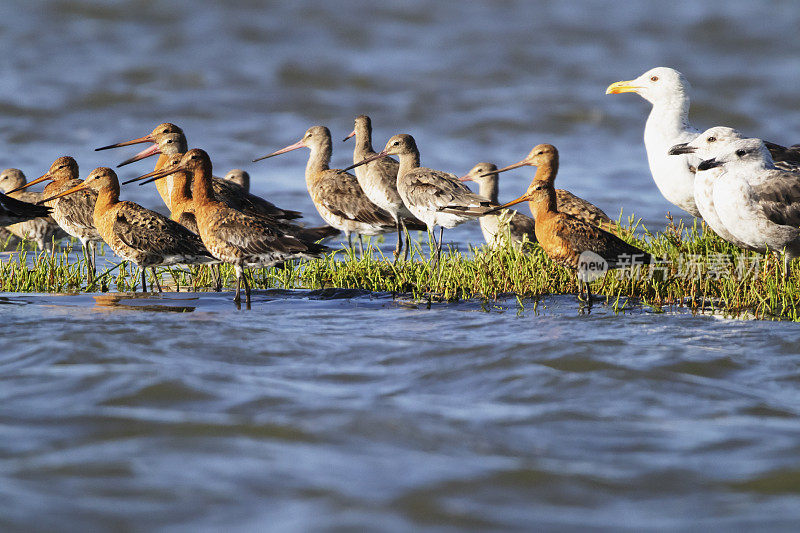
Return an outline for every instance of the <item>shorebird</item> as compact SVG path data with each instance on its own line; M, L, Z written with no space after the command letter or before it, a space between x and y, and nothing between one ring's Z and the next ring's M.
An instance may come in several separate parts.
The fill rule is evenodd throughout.
M617 227L613 220L603 211L598 207L564 189L556 189L557 204L560 212L566 213L583 220L595 226L611 231ZM535 162L539 158L538 154L539 150L538 146L533 148L523 160L499 169L487 172L485 177L479 179L490 180L486 183L487 191L497 190L497 174L525 166L537 166ZM486 208L474 208L471 212L479 214L486 212ZM497 206L497 200L492 200L493 205Z
M503 209L527 200L536 222L535 229L537 240L551 260L577 272L586 252L591 252L601 257L609 269L627 267L638 264L646 264L651 262L650 255L613 234L586 220L560 210L554 183L558 168L559 159L557 149L549 144L540 144L535 147L526 159L527 163L538 168L531 184L524 195L495 209ZM588 282L583 281L590 302L591 294Z
M153 145L119 164L119 167L160 153L154 170L162 169L171 155L184 154L188 148L186 137L182 129L171 123L161 123L151 133L143 137L124 142L101 147L95 150L101 150L141 143L153 143ZM212 182L215 197L228 206L249 214L266 215L285 220L290 220L301 218L302 214L297 211L283 209L260 197L249 193L243 188L221 178L213 177ZM156 186L161 197L169 209L173 184L171 176L156 182ZM329 230L330 235L339 233Z
M211 254L220 261L233 265L238 280L234 302L241 302L240 290L243 284L245 289L246 303L250 303L250 286L244 274L246 268L254 266L268 266L291 259L317 257L329 248L312 241L303 241L296 237L282 232L265 217L251 216L229 207L215 198L212 186L212 165L207 153L199 149L192 149L183 156L179 166L156 173L150 178L157 180L176 172L192 174L192 203L200 237Z
M230 182L240 186L245 192L250 192L250 178L249 173L243 170L239 169L233 169L226 173L226 175L222 178Z
M474 216L440 210L451 205L462 206L466 208L486 206L488 200L474 193L453 174L420 166L420 155L413 136L406 134L398 134L389 139L384 149L376 154L350 166L345 171L393 154L399 156L399 166L397 182L397 189L407 209L427 226L429 237L435 246L437 264L441 253L443 230L473 219ZM435 226L440 226L440 235L438 245L434 233Z
M412 213L406 208L397 189L397 177L400 164L392 158L387 156L353 168L358 182L365 194L374 204L387 211L394 219L397 229L397 243L393 254L396 261L403 248L403 233L406 233L404 219L413 217ZM358 163L377 154L372 147L372 132L371 119L365 115L361 115L355 118L354 129L343 141L355 136L355 144L353 156L353 163ZM406 242L406 255L408 252L408 242Z
M635 92L653 105L645 126L644 139L650 169L654 180L661 193L668 201L695 216L700 216L694 197L694 175L696 167L700 160L691 154L685 154L679 157L669 156L668 151L674 145L691 141L701 132L689 123L688 115L690 104L689 92L690 84L679 71L667 67L656 67L632 80L612 83L606 90L606 94L614 94ZM784 147L776 144L768 143L775 159L800 162L800 147Z
M94 225L93 211L98 194L93 190L87 189L80 194L72 195L45 202L52 210L51 216L65 232L81 241L87 264L87 281L91 283L95 270L95 253L96 243L102 242L102 238ZM81 183L78 165L74 158L67 156L61 156L52 163L47 173L36 179L24 185L20 189L48 180L52 181L43 190L43 196L48 198L56 195Z
M147 292L145 269L151 268L157 288L162 291L155 272L155 267L182 264L210 263L215 261L198 236L179 224L157 213L132 202L119 200L120 188L116 174L111 168L100 167L93 170L83 182L44 200L46 202L88 189L95 191L97 195L93 216L94 224L102 237L118 257L135 263L142 271L142 291Z
M788 276L790 263L793 258L800 256L800 174L779 169L774 166L769 150L761 139L750 138L734 141L716 150L712 158L702 161L698 166L698 171L704 172L720 167L724 170L713 186L713 201L716 212L725 228L736 238L748 247L761 253L785 251L784 262L784 276Z
M502 213L486 215L479 218L480 227L487 244L493 248L507 242L518 243L526 241L536 243L535 230L535 224L533 219L516 211L507 210ZM478 194L490 201L493 206L499 205L499 178L496 165L488 162L477 163L465 176L460 177L458 181L475 181L479 187Z
M301 148L308 148L310 153L305 172L306 185L310 196L321 217L330 225L344 232L352 249L351 234L358 234L360 243L363 235L369 236L393 231L396 227L394 219L390 213L371 202L360 186L355 176L342 170L329 168L332 150L331 134L328 128L323 126L314 126L309 128L298 142L264 156L257 158L254 162ZM410 219L402 222L410 229L421 229L421 225Z
M27 221L7 226L8 231L20 238L30 240L36 243L37 247L40 251L45 249L45 245L54 239L59 240L65 236L54 219L50 215L31 219ZM0 172L0 191L18 200L36 204L43 198L42 193L22 191L26 183L26 178L20 169L10 168Z

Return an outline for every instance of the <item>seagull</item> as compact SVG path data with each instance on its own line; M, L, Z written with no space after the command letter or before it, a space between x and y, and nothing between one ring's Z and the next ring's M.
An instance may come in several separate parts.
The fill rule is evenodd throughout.
M725 228L748 247L761 253L785 250L784 263L784 277L788 277L790 261L800 255L800 174L776 168L763 140L751 138L734 141L716 152L714 156L701 162L697 167L699 172L705 172L718 167L722 170L713 188L713 201L718 215Z
M690 124L688 117L690 102L689 94L691 87L684 75L674 69L667 67L657 67L649 70L634 80L614 82L606 90L606 94L615 94L635 92L653 105L645 126L644 139L650 169L654 180L661 193L668 201L694 216L701 216L694 197L694 182L696 167L700 160L692 154L683 154L679 157L669 155L668 151L673 145L690 142L701 132ZM791 161L800 163L800 146L785 147L771 143L766 143L775 161Z

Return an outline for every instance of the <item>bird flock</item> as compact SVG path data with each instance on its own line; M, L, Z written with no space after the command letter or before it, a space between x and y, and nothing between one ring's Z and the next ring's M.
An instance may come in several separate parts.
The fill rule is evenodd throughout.
M41 250L47 241L69 235L80 239L87 259L87 281L95 276L95 245L103 240L119 258L135 263L142 271L142 291L147 291L145 269L174 265L233 265L237 280L234 301L240 302L243 287L247 304L252 296L245 270L251 267L276 265L288 260L316 258L331 250L320 242L343 232L352 249L352 236L357 235L363 252L362 236L397 233L394 260L407 260L411 230L427 230L433 263L439 265L444 229L478 218L487 244L536 242L554 262L578 272L587 252L600 257L606 269L653 261L651 255L622 239L624 232L601 209L565 190L553 188L559 165L559 151L551 144L537 144L523 160L499 169L494 163L480 162L463 176L421 166L420 150L410 134L395 134L378 153L373 149L371 118L361 114L344 141L354 138L353 164L344 169L331 169L332 137L327 126L311 126L297 142L253 160L258 161L302 148L310 150L304 174L308 192L326 226L306 227L298 223L301 212L281 208L249 191L249 173L234 168L223 179L213 176L211 157L202 149L189 149L183 129L171 123L160 124L145 136L97 148L102 151L141 143L148 146L118 167L158 155L154 170L123 183L153 183L171 215L167 217L120 198L120 183L114 169L98 167L80 181L77 162L70 156L58 157L43 176L28 183L20 170L10 168L0 173L0 223L1 229L21 238L34 240ZM786 275L792 258L800 256L800 146L787 147L746 137L732 128L716 126L701 133L688 122L690 86L682 74L671 68L657 67L632 80L612 83L606 94L635 92L652 104L643 135L652 177L665 199L704 222L722 238L745 250L784 252ZM525 194L503 205L499 199L498 174L526 165L537 169ZM507 208L528 200L532 218ZM42 193L31 193L28 186L49 181ZM467 180L478 183L477 194L464 185ZM216 269L217 290L221 290L220 272ZM583 279L587 297L591 301L589 286Z

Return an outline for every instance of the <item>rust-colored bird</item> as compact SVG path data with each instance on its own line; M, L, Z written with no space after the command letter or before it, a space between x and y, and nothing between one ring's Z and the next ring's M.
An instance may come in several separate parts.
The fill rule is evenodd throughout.
M35 242L40 251L45 249L46 243L66 237L66 235L51 216L44 216L35 218L27 221L7 226L8 230L17 237ZM26 184L26 179L22 171L13 167L0 172L0 190L15 199L35 204L43 198L42 193L27 191L22 191Z
M306 131L300 141L262 157L256 158L254 162L301 148L310 148L310 153L305 172L306 185L310 196L321 217L330 225L344 232L348 239L348 244L352 247L351 234L358 234L360 242L362 235L371 236L396 230L396 225L391 214L370 201L354 176L341 170L329 168L332 151L331 135L329 129L323 126L313 126ZM412 219L404 219L405 226L411 229L421 229L425 227Z
M81 241L87 262L87 281L91 283L95 272L95 244L103 240L94 224L94 210L97 194L94 190L86 189L82 193L59 198L46 202L46 205L52 208L52 216L56 222L66 233L77 238ZM42 193L44 197L50 198L81 183L78 165L74 158L67 156L61 156L52 163L47 173L15 190L26 188L46 180L51 180Z
M271 224L266 216L251 216L229 207L215 198L211 182L212 168L210 159L204 150L192 149L184 155L178 167L165 169L150 178L157 180L177 172L192 174L192 206L201 239L211 254L219 260L233 265L237 279L237 287L234 299L237 303L241 301L240 290L244 284L247 304L251 300L249 283L243 273L246 268L254 266L268 266L291 259L317 257L329 249L313 241L303 241L297 237L280 231L277 224Z
M148 267L152 269L157 289L162 291L155 272L155 267L182 264L210 263L215 261L198 236L179 224L158 213L147 209L133 202L119 200L120 188L116 174L111 168L100 167L93 170L85 180L77 185L45 200L48 201L88 189L95 191L97 195L93 216L94 224L104 240L119 258L135 263L142 271L142 289L145 293L147 289L145 271Z
M124 142L106 146L96 149L101 150L134 144L151 142L153 145L118 165L122 166L156 154L160 154L154 170L159 170L163 168L171 155L179 154L183 155L188 149L186 137L181 128L171 123L161 123L151 133L143 137ZM262 198L252 194L236 184L214 176L211 181L215 197L226 205L248 214L265 215L285 220L290 220L301 218L302 214L297 211L283 209ZM173 185L172 176L156 181L156 186L161 197L167 207L171 208L170 202ZM338 232L329 227L324 233L326 237L338 234Z
M527 200L536 222L535 229L537 240L549 257L556 263L577 271L584 252L592 252L600 256L606 262L609 269L625 267L635 264L649 264L652 256L586 219L561 211L558 202L554 182L558 169L559 158L557 149L548 143L535 146L523 164L536 166L537 170L534 178L526 193L515 200L499 206L496 210L503 209ZM591 294L588 283L584 282L589 302Z

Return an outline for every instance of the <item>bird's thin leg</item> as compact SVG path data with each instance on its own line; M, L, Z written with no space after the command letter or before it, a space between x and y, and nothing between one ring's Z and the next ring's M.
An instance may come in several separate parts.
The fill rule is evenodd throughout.
M155 267L151 267L151 271L154 277L154 282L158 291L158 292L162 292L162 288L160 284L158 276L156 272Z
M142 267L141 271L142 279L142 292L147 292L146 281L146 269Z
M352 240L351 233L347 233L348 244L348 248L352 251L353 249L353 245Z
M360 257L363 258L364 256L364 250L363 243L363 239L361 234L360 233L358 237L359 239L360 253Z
M436 264L438 265L440 260L442 247L443 243L443 234L444 226L440 227L440 235L439 242L437 248L437 259Z
M401 252L403 244L402 226L399 216L396 221L397 237L397 241L396 246L393 252L394 260L396 262Z
M249 308L249 305L251 301L251 290L250 285L246 277L245 273L243 273L242 277L245 287L246 299L246 303Z
M405 248L403 257L405 262L408 258L410 246L410 235L406 226L403 220L399 218L403 233L405 234Z
M242 275L241 268L237 266L235 269L236 277L236 289L233 301L238 304L241 302L240 290L241 288L241 277Z

